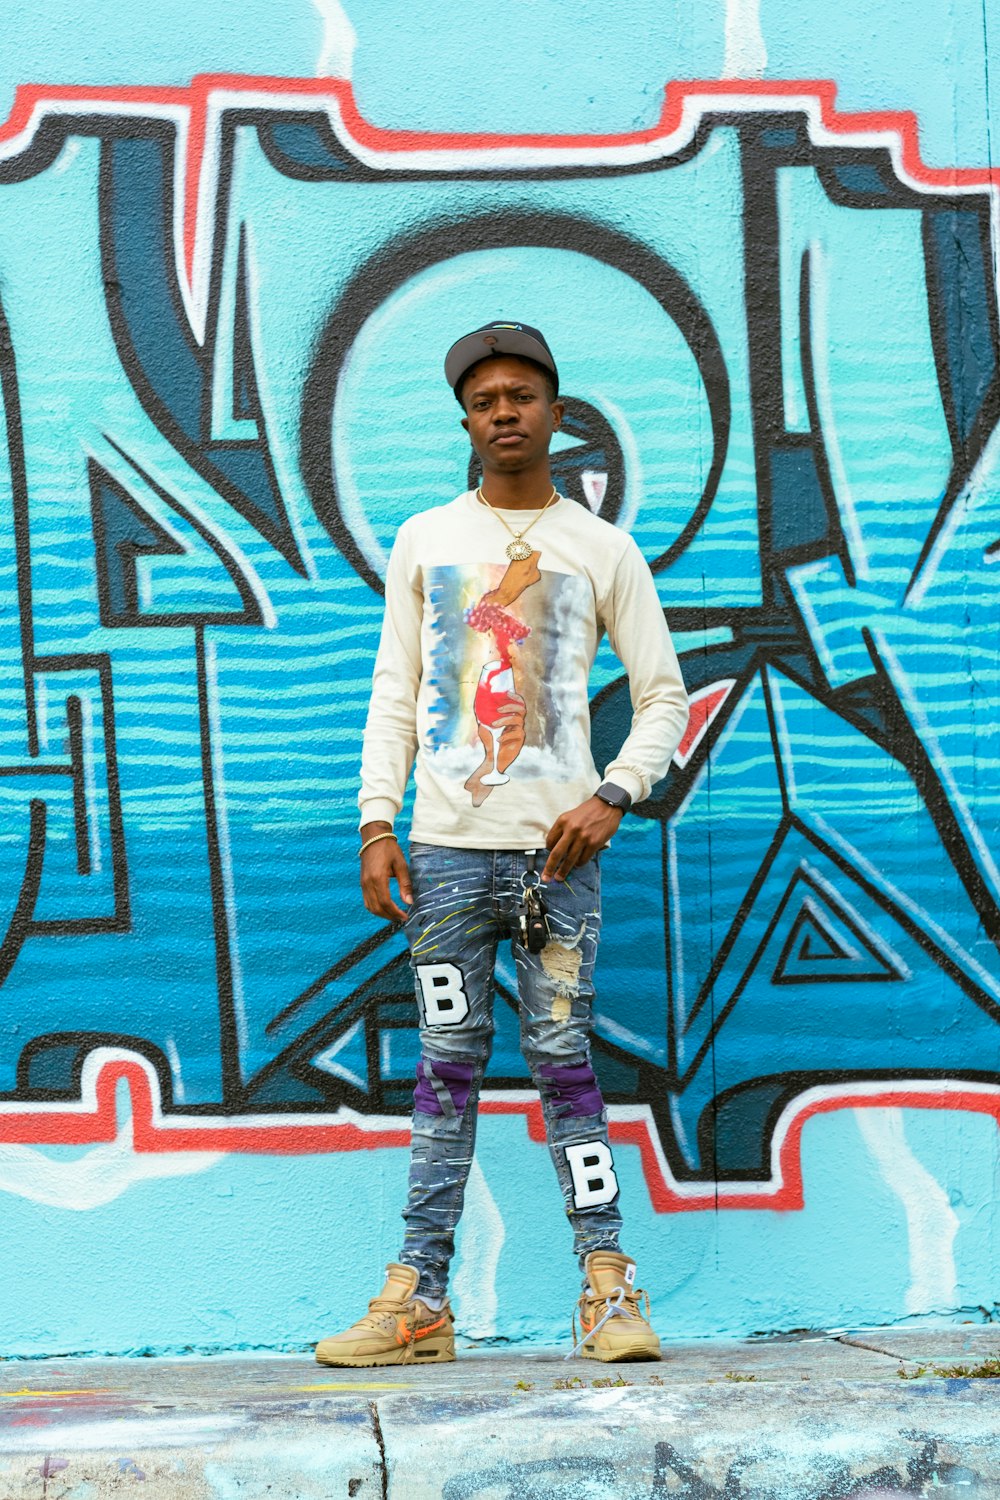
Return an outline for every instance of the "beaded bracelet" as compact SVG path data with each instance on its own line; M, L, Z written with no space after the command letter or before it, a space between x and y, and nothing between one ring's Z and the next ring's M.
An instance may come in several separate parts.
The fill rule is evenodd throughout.
M371 845L378 841L390 838L397 838L393 831L382 832L366 840L360 847L358 851L359 856Z

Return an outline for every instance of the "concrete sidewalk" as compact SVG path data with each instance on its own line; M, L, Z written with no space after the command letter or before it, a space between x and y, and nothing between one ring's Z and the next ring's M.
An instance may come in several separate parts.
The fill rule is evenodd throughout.
M908 1330L671 1345L660 1365L601 1366L588 1361L565 1362L551 1351L497 1352L466 1346L455 1365L358 1371L321 1369L305 1356L23 1361L0 1364L0 1500L89 1500L155 1493L159 1500L341 1500L668 1500L836 1500L849 1496L1000 1497L1000 1380L919 1372L923 1366L974 1368L1000 1350L1000 1329L969 1325L941 1330Z

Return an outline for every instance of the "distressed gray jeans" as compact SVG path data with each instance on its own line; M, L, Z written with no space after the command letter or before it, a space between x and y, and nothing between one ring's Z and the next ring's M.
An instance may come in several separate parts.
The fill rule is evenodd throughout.
M598 858L575 870L565 882L545 885L550 940L539 955L529 953L517 936L518 909L530 861L525 852L469 850L411 843L410 860L414 901L405 926L420 1016L421 1058L417 1068L406 1226L400 1261L419 1271L419 1291L431 1297L444 1297L475 1141L479 1093L493 1040L494 965L499 941L511 940L518 982L521 1048L540 1096L547 1137L582 1271L585 1257L596 1249L619 1249L618 1185L608 1142L606 1111L590 1059L593 975L600 930L600 878Z

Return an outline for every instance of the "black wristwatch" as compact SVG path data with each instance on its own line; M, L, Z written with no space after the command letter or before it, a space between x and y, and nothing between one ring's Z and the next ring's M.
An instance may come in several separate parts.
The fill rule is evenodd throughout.
M610 806L624 812L630 808L632 801L630 794L614 783L606 780L597 789L594 795Z

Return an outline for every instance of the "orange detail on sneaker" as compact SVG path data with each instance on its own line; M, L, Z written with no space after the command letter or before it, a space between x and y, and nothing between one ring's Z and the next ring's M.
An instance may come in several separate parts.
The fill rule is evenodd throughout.
M444 1327L449 1319L442 1316L439 1320L421 1327L411 1327L403 1318L399 1319L397 1335L397 1341L401 1344L415 1342L427 1337L438 1329Z
M329 1366L367 1367L411 1363L451 1362L455 1358L453 1319L448 1301L440 1309L431 1310L415 1295L419 1278L414 1268L390 1262L382 1294L370 1301L368 1313L343 1332L321 1341L316 1348L316 1362Z

